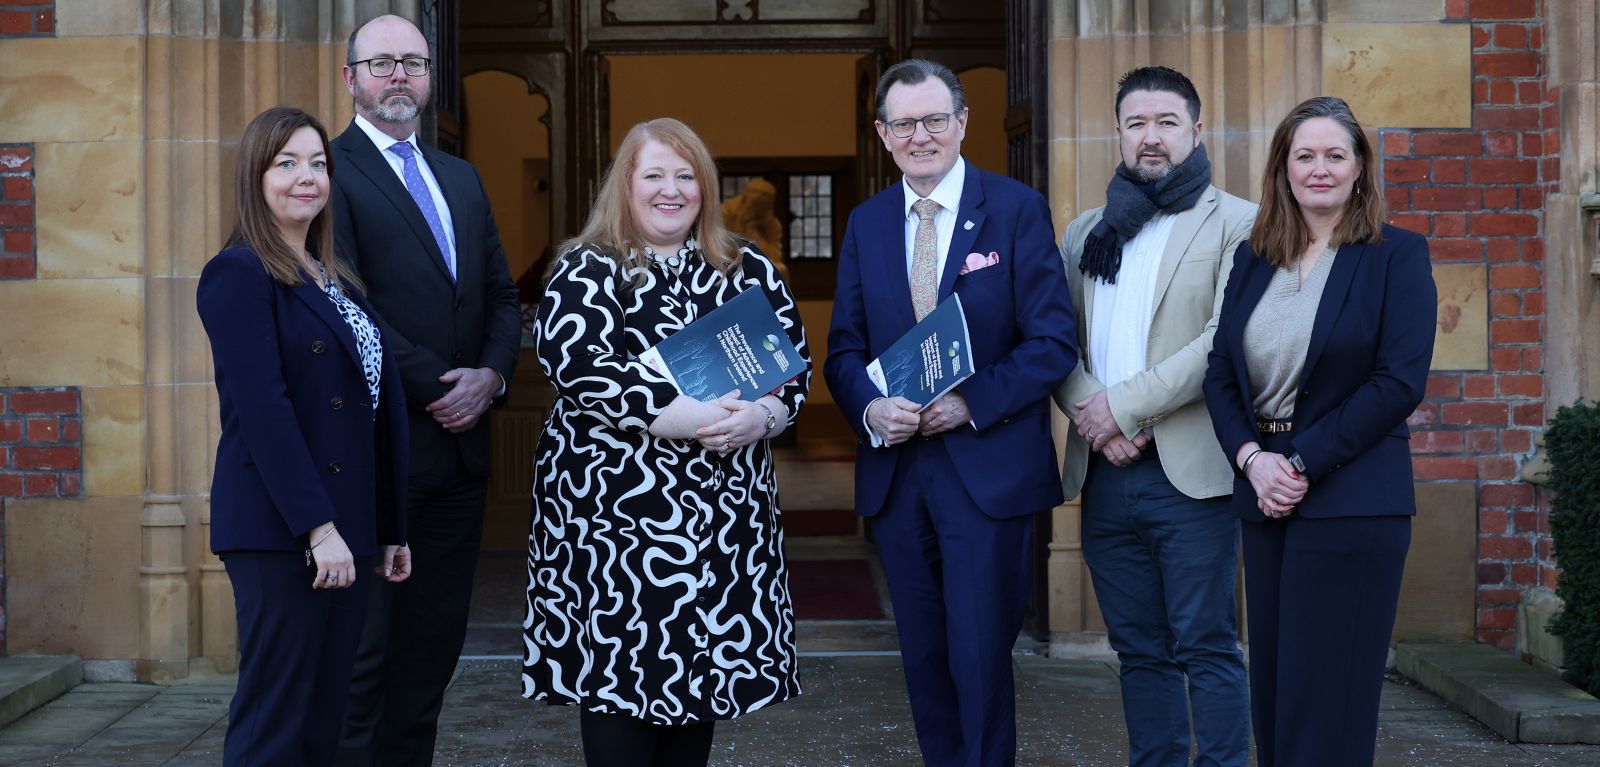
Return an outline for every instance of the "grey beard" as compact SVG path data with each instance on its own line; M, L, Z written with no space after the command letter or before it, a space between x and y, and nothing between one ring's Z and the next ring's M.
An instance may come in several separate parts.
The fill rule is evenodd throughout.
M1147 169L1141 164L1136 164L1132 170L1134 174L1141 182L1148 183L1161 179L1170 173L1175 166L1171 162L1169 158L1163 167L1156 169Z
M416 118L420 110L419 106L407 97L405 100L386 101L376 104L371 110L372 116L375 120L390 123L406 123Z

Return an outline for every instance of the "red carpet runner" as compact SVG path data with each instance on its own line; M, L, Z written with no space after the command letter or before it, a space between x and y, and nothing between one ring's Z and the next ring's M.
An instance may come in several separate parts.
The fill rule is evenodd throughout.
M790 587L797 619L843 620L874 620L883 618L869 562L862 559L834 559L830 560L788 560Z

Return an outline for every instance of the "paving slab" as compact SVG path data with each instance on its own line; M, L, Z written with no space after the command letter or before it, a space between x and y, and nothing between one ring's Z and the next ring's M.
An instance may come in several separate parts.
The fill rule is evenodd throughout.
M1573 743L1600 744L1600 701L1543 670L1537 669L1485 644L1461 643L1399 643L1395 652L1399 671L1466 712L1511 742L1558 744Z
M66 692L83 680L82 660L74 656L20 656L0 658L0 728L15 721Z
M921 765L898 656L849 654L803 657L801 697L717 726L712 767L914 767ZM233 678L225 677L169 686L112 683L82 685L0 731L0 765L96 767L128 764L191 767L219 764ZM576 708L523 700L517 659L463 660L447 692L434 764L444 767L583 767ZM1028 653L1014 655L1018 706L1018 764L1027 767L1117 767L1126 763L1120 692L1113 660L1056 659ZM1394 675L1384 683L1377 765L1383 767L1600 767L1600 746L1517 744L1505 739L1410 680Z

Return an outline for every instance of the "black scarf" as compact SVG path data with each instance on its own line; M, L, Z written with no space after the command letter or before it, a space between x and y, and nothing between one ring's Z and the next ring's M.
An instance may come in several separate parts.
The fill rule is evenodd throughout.
M1143 181L1123 164L1119 164L1107 188L1107 201L1102 218L1087 236L1079 265L1080 271L1108 284L1114 284L1120 268L1123 248L1158 211L1175 214L1192 208L1211 182L1211 168L1204 144L1199 144L1187 158L1161 178L1153 181Z

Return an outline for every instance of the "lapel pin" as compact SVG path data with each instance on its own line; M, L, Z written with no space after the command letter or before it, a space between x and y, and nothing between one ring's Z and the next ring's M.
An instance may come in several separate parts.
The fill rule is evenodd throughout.
M970 220L967 220L964 224L964 230L970 230L974 227L974 223Z

